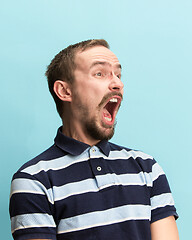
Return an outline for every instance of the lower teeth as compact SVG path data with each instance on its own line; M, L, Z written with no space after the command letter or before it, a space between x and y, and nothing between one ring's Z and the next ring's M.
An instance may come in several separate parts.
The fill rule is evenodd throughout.
M112 121L112 118L105 117L106 120L108 121Z

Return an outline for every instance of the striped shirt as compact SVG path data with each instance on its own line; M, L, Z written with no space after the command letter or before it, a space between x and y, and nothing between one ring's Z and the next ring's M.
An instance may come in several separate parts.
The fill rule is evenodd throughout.
M152 157L142 152L133 150L119 146L104 140L100 142L95 146L91 146L68 137L64 136L59 128L55 141L55 144L38 156L25 164L15 173L12 180L10 202L10 210L12 234L15 240L35 239L72 240L106 240L110 239L133 240L151 240L150 224L155 221L173 215L177 218L176 210L174 206L174 202L166 177L162 169Z

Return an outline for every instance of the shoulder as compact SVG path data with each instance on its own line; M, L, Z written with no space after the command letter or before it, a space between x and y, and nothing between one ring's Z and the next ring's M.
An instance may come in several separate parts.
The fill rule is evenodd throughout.
M134 162L139 165L142 169L148 172L151 171L152 168L156 163L155 159L150 155L139 150L136 150L122 146L109 142L110 146L110 153L109 157L111 157L119 159L125 159L130 160Z
M144 161L147 160L154 160L154 158L150 155L146 153L145 153L142 151L133 149L119 145L109 142L110 148L110 152L111 154L116 153L118 153L120 157L121 156L130 157L135 159L139 159Z
M36 169L36 171L45 169L54 161L52 160L58 159L67 154L55 145L53 145L47 149L32 159L28 161L20 167L16 173L17 174L21 172L26 173L30 173L29 169Z

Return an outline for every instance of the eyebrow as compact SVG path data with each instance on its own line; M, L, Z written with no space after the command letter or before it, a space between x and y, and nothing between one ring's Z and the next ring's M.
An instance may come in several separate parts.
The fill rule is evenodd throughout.
M112 66L109 62L103 61L96 61L92 63L90 67L90 69L95 66L98 65L103 65L103 66L107 65L111 67ZM115 66L120 69L122 69L122 68L121 64L117 63Z

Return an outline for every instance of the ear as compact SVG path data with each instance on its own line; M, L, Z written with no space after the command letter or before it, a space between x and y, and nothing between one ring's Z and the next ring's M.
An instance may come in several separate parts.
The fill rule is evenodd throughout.
M59 98L63 101L71 102L72 98L71 89L71 85L68 83L64 81L58 80L56 82L55 80L54 86L53 88L55 93L58 97Z

